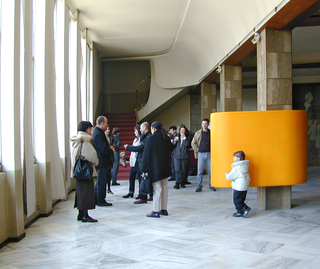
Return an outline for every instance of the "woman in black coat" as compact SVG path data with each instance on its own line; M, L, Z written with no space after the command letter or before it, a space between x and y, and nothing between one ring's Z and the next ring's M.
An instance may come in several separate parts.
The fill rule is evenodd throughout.
M173 146L166 132L162 127L160 122L157 121L151 124L151 132L152 134L146 143L145 146L142 158L141 167L142 174L143 176L147 174L151 181L153 186L153 211L149 214L147 214L147 217L155 217L159 218L161 214L162 215L168 215L167 209L168 195L168 178L171 174L171 155L173 148Z
M180 189L181 185L181 188L185 188L185 182L188 164L189 159L189 155L188 152L191 147L191 142L188 129L183 125L179 128L179 136L176 136L173 141L174 149L172 153L174 164L175 175L176 183L174 186L175 189Z

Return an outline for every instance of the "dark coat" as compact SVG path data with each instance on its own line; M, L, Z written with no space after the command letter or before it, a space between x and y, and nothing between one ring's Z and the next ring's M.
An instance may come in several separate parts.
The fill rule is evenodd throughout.
M179 140L176 142L174 142L174 151L173 149L172 155L174 158L181 159L188 159L189 157L189 148L191 148L191 140L189 136L184 140L183 141L181 145L181 138L179 135Z
M78 210L83 210L94 209L95 207L95 201L94 184L92 179L88 180L81 180L77 179L76 182L76 189L75 202L74 207L78 207Z
M116 144L116 145L115 149L118 153L121 145L121 139L117 136L113 136L113 138Z
M136 172L137 171L141 171L140 168L142 158L144 150L145 145L147 141L151 136L151 134L149 130L147 133L141 135L140 138L140 144L137 146L128 145L126 149L128 151L134 152L138 152L137 159L135 165Z
M110 141L110 143L107 137L107 139L109 143L109 145L113 146L116 151L117 149L117 144L115 140L113 135L111 133L109 137ZM114 163L115 159L114 161L114 156L113 154L111 159L112 163Z
M94 137L93 144L93 145L97 152L97 155L99 159L99 165L96 167L103 167L112 168L113 164L112 160L113 152L105 135L103 130L100 127L96 126L93 131L92 134L93 139Z
M147 172L151 181L154 182L161 180L168 177L172 175L171 166L171 155L173 148L173 146L169 139L164 139L160 131L156 131L153 135L152 134L146 143L143 154L142 158L141 167L141 171L145 173Z

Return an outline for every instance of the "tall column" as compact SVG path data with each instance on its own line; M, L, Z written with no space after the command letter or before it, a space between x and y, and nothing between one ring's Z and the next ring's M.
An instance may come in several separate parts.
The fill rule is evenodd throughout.
M242 66L237 66L223 65L222 70L220 74L220 111L241 111L242 109Z
M16 0L10 1L2 1L2 21L4 26L1 30L1 71L1 93L0 104L1 138L4 143L2 143L2 152L1 159L3 171L6 172L6 196L7 216L4 217L7 219L7 234L10 241L18 241L25 236L24 223L23 185L21 159L21 140L20 123L21 119L20 114L20 10L20 1Z
M204 82L202 82L201 85L201 120L204 118L209 118L211 113L217 112L217 95L216 86L215 84L211 84Z
M280 30L266 29L261 32L260 39L257 44L257 110L288 110L292 109L292 83L291 36L291 30ZM257 195L259 207L266 209L291 209L291 186L280 186L278 187L264 187L258 188Z

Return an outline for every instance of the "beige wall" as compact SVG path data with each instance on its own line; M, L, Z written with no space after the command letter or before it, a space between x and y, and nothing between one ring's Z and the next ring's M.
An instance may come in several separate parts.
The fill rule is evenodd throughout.
M35 191L34 195L35 197L34 201L36 209L35 212L31 213L29 217L27 217L23 209L23 196L16 200L21 200L21 203L14 204L22 210L11 219L8 217L11 209L9 204L7 195L8 191L8 182L7 172L1 172L0 175L0 233L0 245L4 242L11 237L17 240L16 236L10 236L10 229L15 226L15 222L19 222L21 218L21 222L19 224L22 230L18 235L19 238L24 232L24 227L30 222L37 218L41 213L45 216L51 214L52 206L51 194L48 198L48 191L42 191L42 183L40 172L40 164L34 164L35 185ZM42 209L44 203L49 203L49 207L48 211ZM71 181L71 185L69 191L71 187L75 188L75 182Z
M100 114L101 113L99 105L99 101L101 89L101 80L102 82L101 73L101 62L100 60L98 51L97 51L95 46L93 44L93 114L93 119L90 119L94 125L96 119Z
M7 208L8 210L6 191L6 174L4 173L0 173L0 217L1 215L0 224L0 244L6 240L8 239L7 222Z
M257 109L257 89L255 88L251 88L249 89L243 89L242 94L242 110L245 111L256 111Z
M136 93L137 85L141 83L138 87L139 95L138 106L140 107L142 103L146 103L149 94L150 84L150 79L147 79L150 75L150 65L149 61L114 61L109 62L100 62L101 74L101 83L99 92L97 92L98 98L96 111L97 115L107 113L134 112L137 106ZM145 78L146 81L142 82Z
M190 95L188 94L184 96L179 100L164 111L151 120L150 119L150 124L154 121L160 121L165 129L168 130L169 127L173 125L177 126L180 124L185 124L188 129L190 129Z
M98 108L99 114L112 113L134 112L136 108L136 93L116 93L112 94L100 93L100 96L98 102ZM142 94L145 94L145 99L144 103L147 102L148 92L143 92L143 93L139 91L140 97L139 101L140 100L142 100Z

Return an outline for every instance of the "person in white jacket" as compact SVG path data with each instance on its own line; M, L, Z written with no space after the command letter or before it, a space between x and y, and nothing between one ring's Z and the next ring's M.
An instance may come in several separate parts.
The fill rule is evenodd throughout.
M81 121L78 126L78 134L71 137L71 177L73 177L73 172L77 157L80 155L80 150L83 157L94 165L98 165L99 161L96 151L92 144L93 140L91 134L93 126L90 121ZM87 180L76 179L76 189L75 202L74 207L77 207L79 212L77 219L78 221L87 222L98 222L89 216L88 210L95 208L95 199L93 179Z
M243 151L238 151L233 154L234 163L232 163L232 169L230 173L225 173L226 180L232 180L233 197L233 201L237 212L233 214L233 217L246 217L251 209L251 208L246 205L245 201L250 182L250 176L248 171L249 165L249 160L245 160L245 155Z

